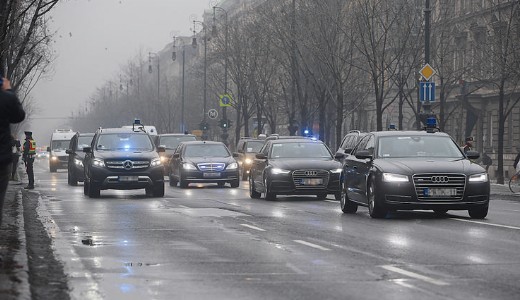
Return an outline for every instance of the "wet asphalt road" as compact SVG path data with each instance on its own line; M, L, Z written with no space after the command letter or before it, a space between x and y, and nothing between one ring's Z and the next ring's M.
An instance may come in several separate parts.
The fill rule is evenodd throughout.
M487 220L470 220L466 211L451 212L445 217L436 217L431 211L399 212L384 220L371 219L366 208L361 207L355 215L343 214L332 196L321 202L314 197L280 197L275 201L249 199L247 183L242 182L239 189L223 188L208 184L182 189L166 185L165 198L146 198L144 190L124 191L101 191L101 199L91 199L83 195L83 186L71 187L67 185L67 174L65 170L50 174L44 160L35 165L37 190L41 193L40 216L54 242L55 253L65 266L72 298L83 299L393 299L519 299L520 289L520 203L503 197L493 199Z

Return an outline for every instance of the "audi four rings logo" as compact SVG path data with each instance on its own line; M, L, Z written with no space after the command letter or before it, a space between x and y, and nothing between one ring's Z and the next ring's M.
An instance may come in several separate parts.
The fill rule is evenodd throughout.
M133 168L133 164L132 161L127 160L123 162L123 165L124 169L129 170Z
M315 176L319 173L316 171L305 171L305 175L308 176Z
M431 178L431 182L436 183L447 183L449 180L448 176L432 176Z

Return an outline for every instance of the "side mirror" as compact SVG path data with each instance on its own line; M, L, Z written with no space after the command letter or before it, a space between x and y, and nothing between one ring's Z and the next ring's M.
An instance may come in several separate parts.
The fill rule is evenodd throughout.
M232 156L235 158L241 157L240 156L240 154L236 152L235 153L234 152Z
M357 152L356 151L355 157L359 159L370 159L370 161L373 157L368 150L361 150Z
M174 154L173 154L172 158L173 158L177 159L180 158L180 154L178 153Z
M161 153L166 152L166 150L164 146L160 146L158 147L157 148L157 152Z
M91 153L92 151L91 147L84 147L83 150L84 153Z
M267 156L261 153L258 153L254 156L258 159L264 160L267 159Z
M478 159L480 157L480 153L476 151L471 150L467 152L466 155L469 158L467 159L473 160Z
M47 147L47 152L51 152L51 148L49 147Z
M73 149L66 149L65 153L66 151L66 154L70 154L68 155L75 153L71 150Z
M340 160L344 158L345 158L345 154L340 152L337 152L334 157L335 159Z

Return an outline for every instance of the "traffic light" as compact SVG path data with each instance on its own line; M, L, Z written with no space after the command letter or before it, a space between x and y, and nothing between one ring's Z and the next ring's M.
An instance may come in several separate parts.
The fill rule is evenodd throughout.
M206 121L202 121L200 124L200 130L206 131L209 130L209 125Z
M219 122L219 126L223 129L227 129L231 127L232 125L232 121L228 119L221 119Z

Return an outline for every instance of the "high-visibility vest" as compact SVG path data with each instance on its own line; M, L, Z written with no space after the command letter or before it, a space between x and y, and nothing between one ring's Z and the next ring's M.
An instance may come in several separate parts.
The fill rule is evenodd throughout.
M31 139L29 139L29 149L28 154L31 155L35 155L36 153L36 144L35 140ZM24 144L24 153L25 151L25 142Z

